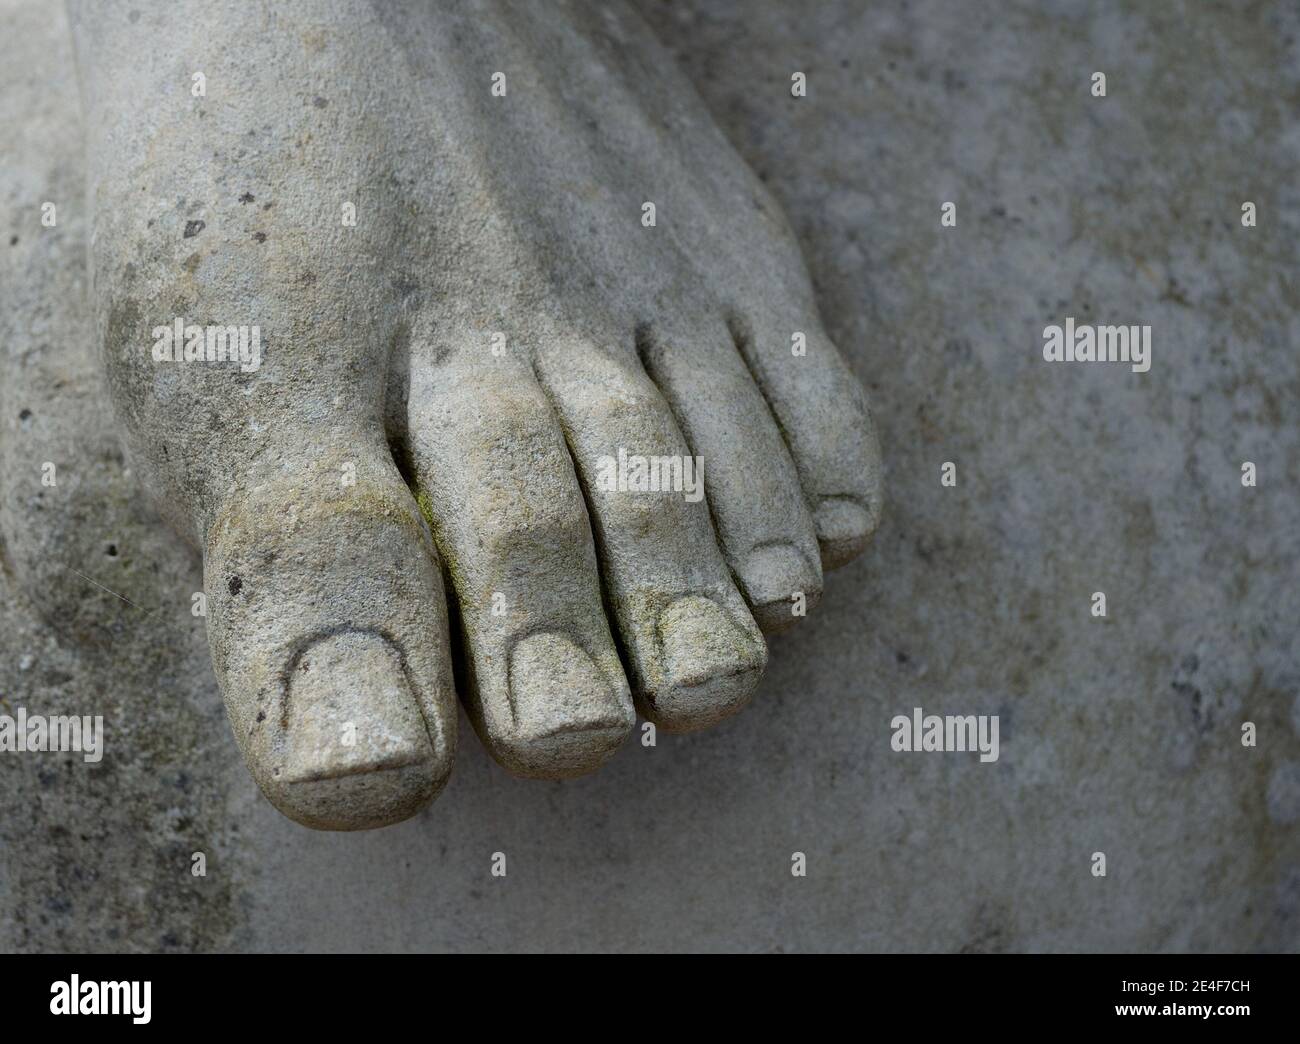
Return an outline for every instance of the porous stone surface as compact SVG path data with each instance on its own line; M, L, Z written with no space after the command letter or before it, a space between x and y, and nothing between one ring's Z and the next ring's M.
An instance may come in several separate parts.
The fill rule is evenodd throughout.
M708 732L625 745L598 774L557 784L512 779L474 747L437 803L400 826L362 834L313 833L280 816L256 790L231 738L190 594L203 588L196 561L170 538L123 562L114 526L143 538L168 531L133 501L112 457L76 448L96 398L93 372L67 354L64 304L85 293L72 251L86 228L69 172L5 164L3 248L42 268L38 286L19 279L3 311L43 318L8 337L0 426L8 453L42 423L92 483L120 489L121 509L81 515L78 570L140 606L85 588L102 605L43 604L47 625L9 567L0 577L0 711L105 714L106 756L94 767L66 755L0 754L0 944L6 949L558 949L1293 950L1300 946L1299 719L1296 375L1300 32L1296 14L1263 8L1257 19L1202 7L1173 18L1139 5L1011 5L956 21L950 4L650 4L638 6L696 84L724 130L784 207L799 237L829 331L871 391L886 457L888 509L872 549L826 581L822 603L800 628L770 640L769 667L747 712ZM1044 363L1041 331L1065 319L1152 325L1152 369ZM928 712L1000 715L1001 757L891 751L890 719L919 705ZM8 1L0 76L69 77L69 47L43 5ZM18 156L67 131L57 89L45 109L3 113L5 127L26 126ZM39 535L5 486L5 546ZM57 231L38 224L47 180L66 198ZM1240 226L1242 201L1258 204L1258 227ZM1093 71L1107 71L1107 97L1089 95ZM808 74L808 97L790 96L792 72ZM940 227L942 202L957 202L957 227ZM1257 464L1258 486L1241 486L1242 462ZM1107 617L1089 614L1094 591L1106 592ZM957 464L957 486L940 486L943 462ZM806 853L807 877L790 875L792 853ZM1258 746L1240 744L1244 721L1256 724ZM1106 853L1107 876L1092 876L1093 853ZM80 388L79 417L59 405Z
M880 518L879 447L863 388L823 330L799 247L775 199L735 151L648 27L625 5L284 0L269 22L258 8L228 0L144 8L121 2L69 4L85 129L92 327L130 467L203 558L212 663L243 755L266 796L296 821L329 829L378 828L414 814L442 789L455 756L454 688L459 688L476 731L500 762L518 775L555 780L594 771L628 738L637 706L655 725L677 733L710 726L746 706L767 660L762 632L794 623L821 596L822 568L844 564L866 545ZM348 643L311 662L302 651L340 632L384 640L400 670L352 685L368 664ZM400 731L407 760L358 757L353 725ZM584 681L557 701L552 690L582 660ZM327 702L333 738L300 711ZM454 686L450 631L464 663Z

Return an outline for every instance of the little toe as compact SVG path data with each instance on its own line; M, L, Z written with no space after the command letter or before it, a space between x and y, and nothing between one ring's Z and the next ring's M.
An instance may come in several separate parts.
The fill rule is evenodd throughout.
M764 306L733 319L732 326L737 345L781 426L810 508L824 567L835 568L857 556L869 543L879 523L882 508L881 463L875 426L863 387L817 321L805 310L781 311Z
M643 327L638 333L638 350L646 369L666 398L689 444L705 463L707 497L718 540L756 621L765 632L778 631L796 622L818 603L823 587L817 535L801 489L798 473L769 409L721 320L701 320L690 324L670 319Z

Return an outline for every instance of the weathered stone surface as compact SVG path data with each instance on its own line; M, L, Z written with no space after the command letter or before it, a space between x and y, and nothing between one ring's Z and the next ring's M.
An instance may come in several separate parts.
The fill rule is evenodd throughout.
M160 534L107 459L72 489L119 488L120 513L82 510L72 559L53 542L41 609L65 628L38 623L30 578L0 577L0 693L11 708L106 715L107 753L95 768L59 755L0 755L7 800L0 816L0 940L7 949L223 948L1296 949L1300 888L1295 808L1300 666L1296 658L1296 321L1297 24L1280 13L1263 34L1225 14L1200 10L1175 23L1124 5L1048 18L1029 5L955 30L948 6L706 5L641 7L792 220L830 332L870 389L885 450L890 505L873 549L826 581L822 607L797 629L772 639L769 669L746 713L709 732L625 746L597 775L557 784L513 780L467 743L448 791L416 819L383 831L343 835L302 830L260 798L237 756L188 597L203 586L194 560ZM62 354L66 336L45 333L78 294L76 173L25 160L4 171L5 249L42 235L23 265L43 265L39 293L8 277L28 333L7 335L1 422L7 455L71 390L93 408L92 371ZM1 76L38 82L49 109L5 111L4 127L31 127L14 155L32 157L67 129L54 84L70 53L42 6L10 3ZM1040 331L1067 316L1153 325L1153 370L1044 364ZM890 751L889 720L912 710L1001 715L1001 759ZM145 607L69 601L61 561ZM5 487L6 564L15 542L43 537L39 524L15 533L16 493ZM48 236L37 218L47 182L70 203ZM95 460L61 412L41 438L69 440L77 461ZM1244 199L1260 203L1260 226L1243 230L1237 217ZM1088 96L1093 68L1109 71L1108 98ZM790 72L808 73L808 97L789 96ZM943 200L958 202L958 227L939 227ZM1089 596L1106 591L1108 617L1089 616ZM1258 464L1259 486L1240 486L1243 460ZM942 462L958 463L957 487L939 486ZM789 875L794 851L808 854L808 877ZM1242 748L1240 726L1256 722L1260 745ZM1108 877L1089 873L1094 851L1107 853ZM507 854L507 877L489 875L493 852ZM207 853L207 877L190 875L193 852Z

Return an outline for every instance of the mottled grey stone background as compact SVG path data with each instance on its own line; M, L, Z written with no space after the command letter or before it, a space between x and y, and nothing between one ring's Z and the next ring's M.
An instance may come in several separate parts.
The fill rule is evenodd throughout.
M126 605L106 647L83 649L38 620L8 574L0 576L0 709L105 714L109 749L97 768L61 755L0 755L0 946L5 950L634 950L1300 950L1300 712L1297 350L1300 346L1300 10L1291 4L831 2L638 2L732 138L785 204L804 245L828 325L873 393L887 465L889 509L873 550L829 580L816 618L772 643L772 665L751 710L712 732L624 749L599 775L568 783L517 782L488 760L468 729L452 785L424 815L395 828L357 835L315 834L279 816L259 795L228 733L199 622L186 611L200 573L184 552L149 564L173 605L145 618ZM1000 714L1002 760L890 751L889 718L919 705L932 712ZM1153 369L1043 363L1041 329L1072 314L1080 322L1151 324ZM67 75L53 15L15 18L8 0L3 61L38 46L51 52L41 75ZM39 213L4 213L4 231L37 234ZM1241 488L1241 461L1258 464L1259 488ZM1258 204L1259 227L1240 227L1241 201ZM1108 619L1088 615L1094 590L1108 594ZM942 201L957 202L958 227L939 227ZM793 70L808 74L808 97L789 97ZM1092 71L1107 72L1108 97L1089 96ZM957 462L959 486L940 488L944 460ZM1258 724L1258 748L1239 744L1244 719ZM488 875L493 851L507 853L508 877ZM193 851L208 854L207 878L189 875ZM808 877L790 876L794 850L807 852ZM1090 875L1092 852L1106 852L1108 876Z

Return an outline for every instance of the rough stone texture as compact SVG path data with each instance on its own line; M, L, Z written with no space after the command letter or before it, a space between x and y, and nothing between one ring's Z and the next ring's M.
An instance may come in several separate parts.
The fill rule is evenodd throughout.
M213 665L242 751L263 792L296 821L335 828L379 827L418 812L450 773L456 727L442 569L465 665L458 680L477 731L502 764L530 778L568 778L598 768L632 731L634 702L655 724L674 732L704 728L746 705L767 660L760 625L791 623L791 592L817 600L822 571L863 549L880 516L880 456L861 385L824 334L797 242L774 200L716 126L685 76L625 5L284 0L273 13L233 0L145 8L118 1L69 5L85 123L93 325L130 466L203 555ZM407 762L362 761L314 729L310 771L295 762L305 720L285 704L338 706L336 721L369 718L375 700L429 737L403 736ZM616 456L708 462L708 501L680 490L608 488L606 464ZM361 693L351 683L367 666L348 644L313 670L301 650L338 631L383 637L403 670ZM209 340L253 325L265 347L250 373L226 360L191 361L205 323ZM560 704L543 691L574 654L589 660L585 683ZM174 328L185 331L185 365L148 348ZM514 91L494 96L488 71L500 67ZM663 208L661 223L641 223L648 196ZM515 665L522 640L539 671ZM794 330L808 342L804 357L789 351ZM553 635L543 657L534 636Z
M1020 5L956 21L949 5L845 3L639 5L791 217L810 265L824 318L872 392L888 466L888 509L873 550L827 580L821 608L797 630L771 640L771 664L750 709L714 731L623 748L597 775L561 784L514 780L470 747L442 798L414 821L367 835L316 834L281 818L255 790L230 736L188 595L201 581L182 550L152 560L176 606L141 624L123 607L109 647L93 652L41 624L7 574L0 606L0 694L10 707L107 715L108 751L96 769L60 756L0 755L7 801L0 815L0 941L6 949L1023 949L1296 950L1300 915L1300 667L1295 650L1297 261L1300 64L1295 13L1145 12L1142 5ZM1082 321L1152 324L1153 370L1044 364L1040 330L1070 314ZM936 712L1001 714L1002 760L890 751L888 719L917 705ZM46 17L26 5L2 47L67 55ZM6 239L40 232L35 216L8 208L41 192L5 183ZM13 386L7 388L0 431L14 438ZM939 228L941 201L958 202L958 228ZM1088 96L1092 70L1108 72L1108 98ZM808 98L789 97L792 70L809 74ZM1259 205L1260 227L1239 226L1244 199ZM1259 487L1241 488L1241 461L1258 464ZM1240 746L1241 721L1257 723L1259 747ZM807 853L808 877L790 877L791 852ZM957 462L958 487L940 487L939 466ZM1105 621L1087 612L1095 590L1109 597ZM208 877L190 876L190 854L207 852ZM1089 874L1092 852L1107 853L1108 877ZM507 877L489 875L496 851L507 854Z

